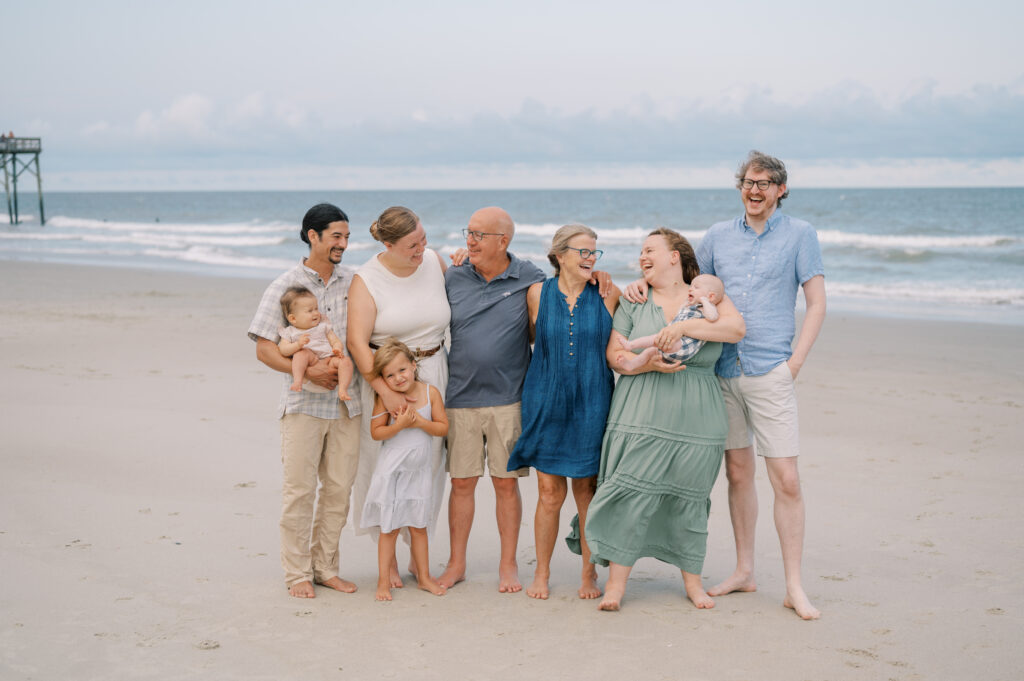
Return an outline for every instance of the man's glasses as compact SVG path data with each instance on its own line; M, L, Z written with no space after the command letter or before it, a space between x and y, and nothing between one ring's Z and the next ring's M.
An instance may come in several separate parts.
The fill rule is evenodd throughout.
M750 190L755 184L759 189L763 191L767 190L774 182L770 180L758 180L756 181L744 178L741 182L742 189Z
M473 241L479 242L486 236L504 236L504 233L488 233L471 230L466 228L462 229L463 238L472 238Z
M603 250L594 250L583 248L566 247L570 250L577 251L580 255L581 259L587 260L592 256L594 257L595 261L601 258L603 254Z

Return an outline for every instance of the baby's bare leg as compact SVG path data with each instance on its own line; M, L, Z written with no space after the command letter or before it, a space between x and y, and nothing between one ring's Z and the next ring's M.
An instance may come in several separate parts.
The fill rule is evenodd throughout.
M416 576L419 588L439 596L446 594L447 589L432 578L429 572L429 553L427 533L425 528L419 528L409 527L411 554L416 567Z
M376 601L392 601L391 590L390 571L395 549L396 542L398 534L398 529L388 533L381 533L378 542L378 553L379 573L376 597Z
M293 382L290 388L290 391L301 392L305 373L307 368L315 364L317 360L315 353L307 348L303 348L296 352L292 357L292 370Z
M643 349L653 347L655 336L653 335L649 335L630 340L620 337L619 341L623 348L630 351Z
M354 373L354 366L351 360L346 356L334 357L330 360L331 366L337 369L338 373L338 394L339 400L346 401L351 400L351 396L348 392L348 388Z
M624 367L629 370L634 370L643 366L658 354L658 350L653 347L648 347L639 354L630 356L628 355L620 360Z

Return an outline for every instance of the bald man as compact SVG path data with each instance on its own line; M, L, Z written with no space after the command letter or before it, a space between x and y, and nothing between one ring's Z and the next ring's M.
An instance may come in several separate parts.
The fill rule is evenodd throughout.
M450 373L446 401L450 428L448 436L448 464L452 485L449 501L450 559L438 582L448 588L465 578L467 545L475 511L475 489L486 465L495 491L497 524L500 540L499 593L521 592L516 555L522 507L517 478L528 474L528 469L506 472L507 461L521 431L520 402L523 381L530 361L530 341L526 294L530 286L546 278L539 268L507 251L514 234L514 223L506 211L493 206L475 212L464 230L469 260L448 269L445 276L447 293L452 312L449 363Z

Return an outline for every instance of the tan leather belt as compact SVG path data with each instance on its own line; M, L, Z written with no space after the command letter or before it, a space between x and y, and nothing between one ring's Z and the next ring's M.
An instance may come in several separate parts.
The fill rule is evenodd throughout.
M416 359L422 359L430 357L437 353L442 347L440 344L438 346L427 349L410 349ZM369 342L369 347L374 350L378 350L380 346Z

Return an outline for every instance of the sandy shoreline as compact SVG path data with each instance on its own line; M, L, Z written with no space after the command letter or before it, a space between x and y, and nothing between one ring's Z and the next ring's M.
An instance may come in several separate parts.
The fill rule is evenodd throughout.
M1024 327L879 319L832 313L799 383L804 456L801 465L808 510L805 586L824 618L807 624L782 607L782 568L762 466L758 593L720 597L714 611L698 612L685 601L678 571L649 559L638 563L622 613L603 614L574 597L577 560L559 545L554 559L551 601L496 594L497 541L489 483L479 485L468 580L440 599L407 587L384 606L372 600L376 572L374 544L347 527L342 536L342 573L361 587L354 596L326 593L305 603L286 596L277 553L280 467L275 409L280 379L258 363L245 331L266 282L118 269L0 262L2 377L0 466L0 679L340 678L501 679L527 676L602 679L1011 679L1024 659L1017 637L1024 624L1024 592L1015 573L1024 560L1019 493L1024 481ZM723 477L714 490L705 582L714 584L732 570L733 553ZM534 480L523 484L525 513L519 553L522 579L532 575ZM443 520L430 554L435 566L447 557L447 527Z

